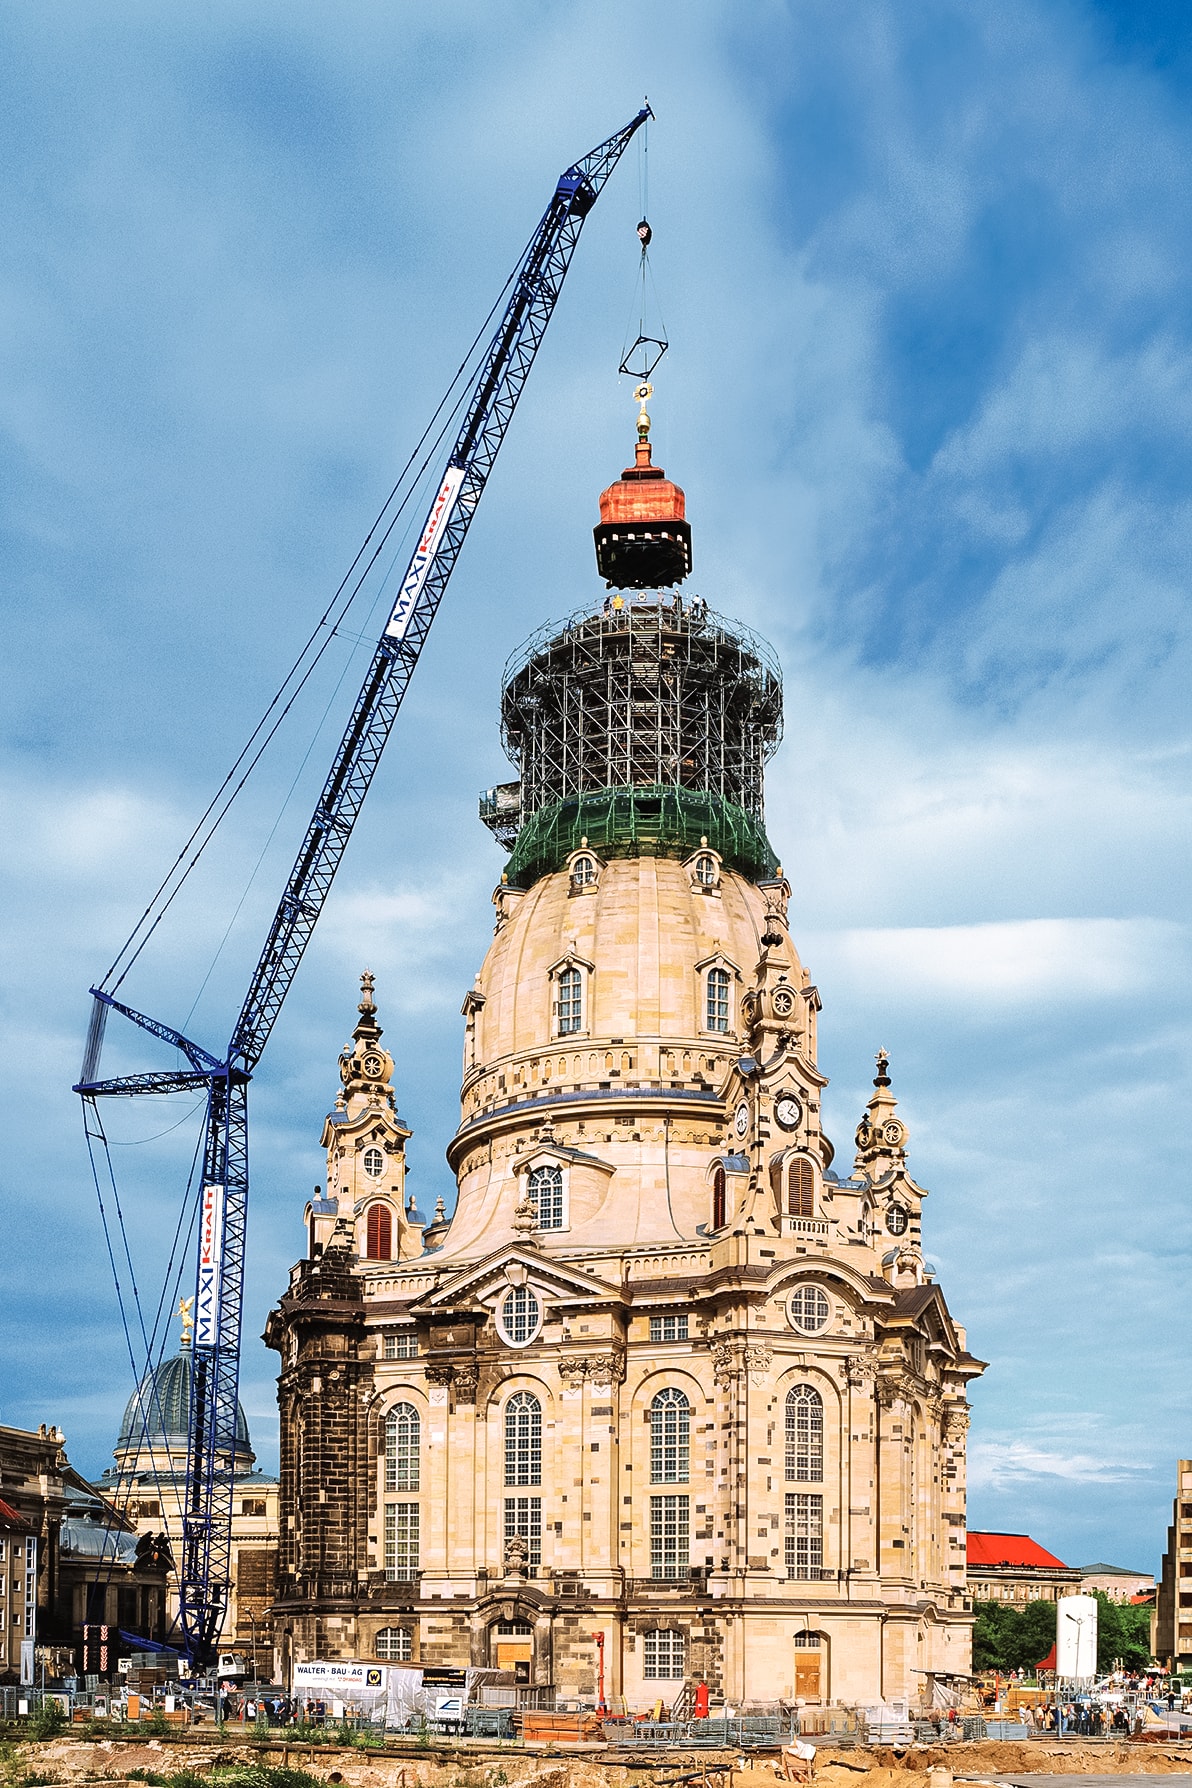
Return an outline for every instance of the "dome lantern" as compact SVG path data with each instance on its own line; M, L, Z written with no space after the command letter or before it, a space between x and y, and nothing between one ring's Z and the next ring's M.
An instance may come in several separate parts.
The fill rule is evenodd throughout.
M600 495L600 522L593 532L599 572L610 587L625 589L657 589L673 587L687 577L692 569L691 528L685 517L685 496L683 490L667 478L663 469L653 464L650 437L651 420L645 406L654 393L651 385L642 382L634 391L639 410L635 463Z

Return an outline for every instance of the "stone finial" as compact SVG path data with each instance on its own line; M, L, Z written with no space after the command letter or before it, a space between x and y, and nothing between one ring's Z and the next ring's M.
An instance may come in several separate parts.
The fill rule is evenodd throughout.
M434 1224L440 1224L446 1220L445 1204L441 1192L437 1197L434 1212Z
M873 1082L874 1086L878 1088L886 1088L892 1085L888 1070L889 1066L889 1052L883 1048L879 1048L875 1057L877 1072Z

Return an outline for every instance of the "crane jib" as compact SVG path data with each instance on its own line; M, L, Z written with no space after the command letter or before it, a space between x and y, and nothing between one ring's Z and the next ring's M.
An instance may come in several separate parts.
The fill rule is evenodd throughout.
M463 467L450 466L436 495L385 631L387 638L399 640L404 637L434 559L436 549L453 511L464 476Z

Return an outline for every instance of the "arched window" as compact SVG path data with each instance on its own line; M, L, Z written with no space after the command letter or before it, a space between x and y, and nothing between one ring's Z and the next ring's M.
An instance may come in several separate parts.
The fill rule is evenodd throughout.
M392 1218L389 1206L375 1202L368 1209L366 1227L366 1258L370 1260L389 1260L392 1256Z
M579 1033L582 1028L582 979L580 970L575 967L569 967L561 971L558 977L557 1013L559 1035Z
M679 1389L667 1388L659 1392L652 1400L649 1411L651 1436L651 1483L687 1483L689 1479L690 1407L686 1396Z
M387 1491L414 1491L420 1489L420 1419L417 1409L409 1403L400 1403L388 1412L385 1423L385 1487Z
M787 1179L787 1215L792 1217L809 1218L814 1215L814 1176L811 1162L805 1157L800 1156L792 1159L789 1164Z
M714 966L708 972L706 980L706 1030L726 1033L729 1029L729 996L730 978L727 970Z
M799 1384L787 1393L785 1409L785 1477L788 1482L818 1483L823 1481L823 1404L820 1394L809 1384Z
M709 853L702 853L696 858L695 869L695 879L702 887L715 887L717 879L717 870L716 859Z
M412 1659L412 1630L404 1627L382 1628L376 1635L374 1650L378 1659L394 1662L404 1662Z
M595 860L589 855L585 854L576 857L572 866L571 877L573 885L577 887L584 887L593 885L597 880Z
M514 1393L505 1406L505 1485L510 1486L537 1485L541 1484L542 1412L539 1400L528 1391Z
M504 1339L511 1346L523 1346L533 1339L539 1328L541 1312L538 1300L526 1286L510 1289L500 1308L499 1325Z
M384 1153L379 1147L369 1147L363 1152L362 1163L364 1171L370 1178L380 1178L384 1171Z
M533 1169L528 1176L527 1192L529 1201L535 1210L537 1227L543 1230L564 1228L563 1172L559 1166L548 1165Z
M718 1166L714 1169L712 1185L712 1229L717 1230L723 1227L726 1222L726 1175L723 1167Z

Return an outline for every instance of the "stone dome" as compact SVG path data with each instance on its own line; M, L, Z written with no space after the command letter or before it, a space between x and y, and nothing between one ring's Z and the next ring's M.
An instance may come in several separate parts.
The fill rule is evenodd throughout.
M185 1346L177 1355L162 1362L145 1377L126 1405L115 1451L117 1456L163 1450L173 1454L185 1454L187 1448L193 1362L191 1350ZM237 1466L251 1466L253 1457L248 1426L242 1406L237 1402L236 1446Z
M557 1163L568 1184L565 1245L598 1245L612 1235L627 1244L693 1239L708 1216L709 1176L728 1145L724 1095L748 1034L741 1009L754 980L777 884L761 887L723 865L711 848L699 848L687 859L639 856L604 859L582 845L564 870L542 877L525 893L503 885L497 892L497 932L465 1005L468 1027L460 1127L447 1153L459 1181L459 1196L444 1255L498 1247L517 1235L517 1207L535 1162ZM784 933L786 970L810 1039L814 1034L814 1001L802 997L809 979Z

